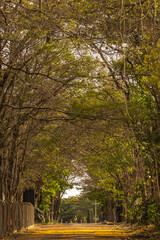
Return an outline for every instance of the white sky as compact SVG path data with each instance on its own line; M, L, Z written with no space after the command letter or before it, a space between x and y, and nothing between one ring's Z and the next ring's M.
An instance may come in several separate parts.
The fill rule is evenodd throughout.
M63 198L66 198L74 196L79 195L81 191L75 187L71 188L73 189L68 189L63 196Z
M71 189L67 190L63 196L63 198L67 198L73 196L79 195L81 191L82 190L77 189L74 185L73 188L74 189Z

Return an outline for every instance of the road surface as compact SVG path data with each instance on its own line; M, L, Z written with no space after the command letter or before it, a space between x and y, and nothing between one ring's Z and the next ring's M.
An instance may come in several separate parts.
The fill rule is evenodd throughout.
M111 225L91 224L55 224L51 225L36 225L34 228L24 232L15 234L14 236L15 240L68 240L83 240L81 239L90 240L129 240L133 239L135 240L138 238L133 238L132 233L127 227L122 227L115 225Z

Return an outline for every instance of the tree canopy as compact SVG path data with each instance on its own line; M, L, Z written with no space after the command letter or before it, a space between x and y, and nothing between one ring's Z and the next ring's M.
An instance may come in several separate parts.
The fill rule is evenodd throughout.
M160 161L159 157L160 143L160 83L159 79L160 73L160 37L159 33L160 25L160 3L156 0L105 0L64 0L60 1L40 0L31 1L19 0L6 1L2 0L0 6L0 122L0 199L12 201L20 199L21 193L25 187L34 187L37 194L37 203L42 196L41 208L46 211L51 210L51 220L57 219L62 195L66 189L72 187L68 181L70 175L87 175L83 190L93 199L97 199L101 205L104 219L107 219L107 212L109 212L109 220L118 221L125 219L132 222L159 223L160 177Z

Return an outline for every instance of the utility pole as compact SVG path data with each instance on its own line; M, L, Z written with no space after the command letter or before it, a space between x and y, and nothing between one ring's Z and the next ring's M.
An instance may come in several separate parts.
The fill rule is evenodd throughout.
M95 199L95 223L97 223L97 203Z

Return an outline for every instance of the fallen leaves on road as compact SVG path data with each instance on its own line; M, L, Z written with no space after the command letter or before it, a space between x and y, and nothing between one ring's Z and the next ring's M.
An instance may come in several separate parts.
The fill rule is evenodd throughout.
M113 225L89 224L55 224L51 225L37 225L32 229L24 232L20 234L16 234L15 237L16 240L33 240L31 239L38 240L65 239L65 240L69 239L71 240L78 239L93 240L91 239L98 240L102 240L106 239L111 240L118 240L122 239L124 240L128 240L135 239L133 240L142 239L146 239L146 237L142 236L141 235L142 232L146 231L146 232L152 228L152 226L137 228L133 230L128 226L122 227L122 229L120 225ZM159 240L160 238L158 239L155 238L155 240Z

